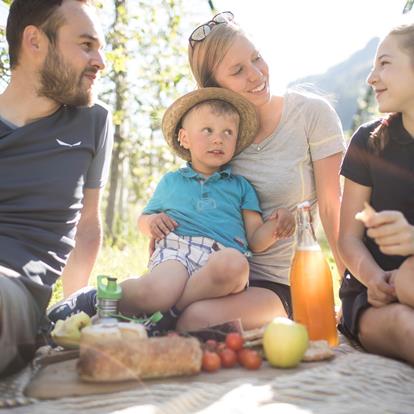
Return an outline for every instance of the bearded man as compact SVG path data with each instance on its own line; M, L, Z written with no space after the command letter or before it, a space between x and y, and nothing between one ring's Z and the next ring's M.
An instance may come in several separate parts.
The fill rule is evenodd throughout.
M102 104L94 103L94 84L98 74L105 67L102 50L104 39L94 9L88 0L14 0L10 8L6 29L12 78L0 98L0 375L10 374L23 367L33 356L36 346L36 338L47 323L45 315L53 284L63 272L65 295L86 284L101 245L100 199L102 188L108 176L113 138L110 112Z

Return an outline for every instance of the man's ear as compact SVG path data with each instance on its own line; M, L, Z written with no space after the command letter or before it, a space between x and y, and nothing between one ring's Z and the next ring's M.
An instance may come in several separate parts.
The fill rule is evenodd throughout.
M43 56L47 54L48 48L48 41L46 36L42 30L37 27L33 25L29 25L25 27L22 36L22 50L29 55L34 58Z
M180 146L181 146L186 149L189 149L189 145L188 138L187 130L184 128L180 128L178 132L178 139Z

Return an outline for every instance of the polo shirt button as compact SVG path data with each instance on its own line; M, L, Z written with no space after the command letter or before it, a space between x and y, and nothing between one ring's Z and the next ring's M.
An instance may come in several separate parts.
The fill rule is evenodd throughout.
M260 151L261 149L261 147L259 145L257 148L257 151Z

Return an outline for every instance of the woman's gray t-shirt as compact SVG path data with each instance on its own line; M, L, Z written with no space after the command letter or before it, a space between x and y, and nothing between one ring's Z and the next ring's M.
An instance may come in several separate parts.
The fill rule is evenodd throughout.
M259 144L252 144L240 154L234 158L231 163L234 173L246 177L254 186L258 194L265 220L275 209L284 207L294 212L298 204L306 200L310 200L315 216L317 200L312 162L325 158L337 153L343 153L345 148L341 123L334 109L321 97L288 90L284 97L281 119L277 128L272 134ZM285 240L281 240L276 243L265 252L254 254L250 261L252 280L266 280L285 284L289 284L289 270L295 246L295 236Z

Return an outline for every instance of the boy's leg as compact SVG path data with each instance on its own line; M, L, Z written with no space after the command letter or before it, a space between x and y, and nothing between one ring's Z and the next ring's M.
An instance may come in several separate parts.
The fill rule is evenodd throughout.
M31 294L22 281L20 277L10 277L5 275L4 272L0 272L0 372L0 376L5 375L9 375L24 367L32 358L36 349L36 340L43 314Z
M148 273L142 276L134 278L129 278L121 282L122 290L122 298L120 304L120 312L128 314L137 314L141 312L150 313L157 311L164 311L170 309L177 301L181 295L188 280L188 272L185 266L180 262L176 260L168 260L157 265Z
M226 248L210 255L206 264L198 270L193 273L186 284L181 296L176 305L179 310L182 310L191 304L200 300L220 297L241 292L247 285L249 274L249 265L246 257L236 250L231 248Z
M414 365L414 309L406 305L398 303L393 303L377 308L371 307L364 311L360 317L359 322L359 339L361 343L367 351L374 353L391 357L403 359Z

